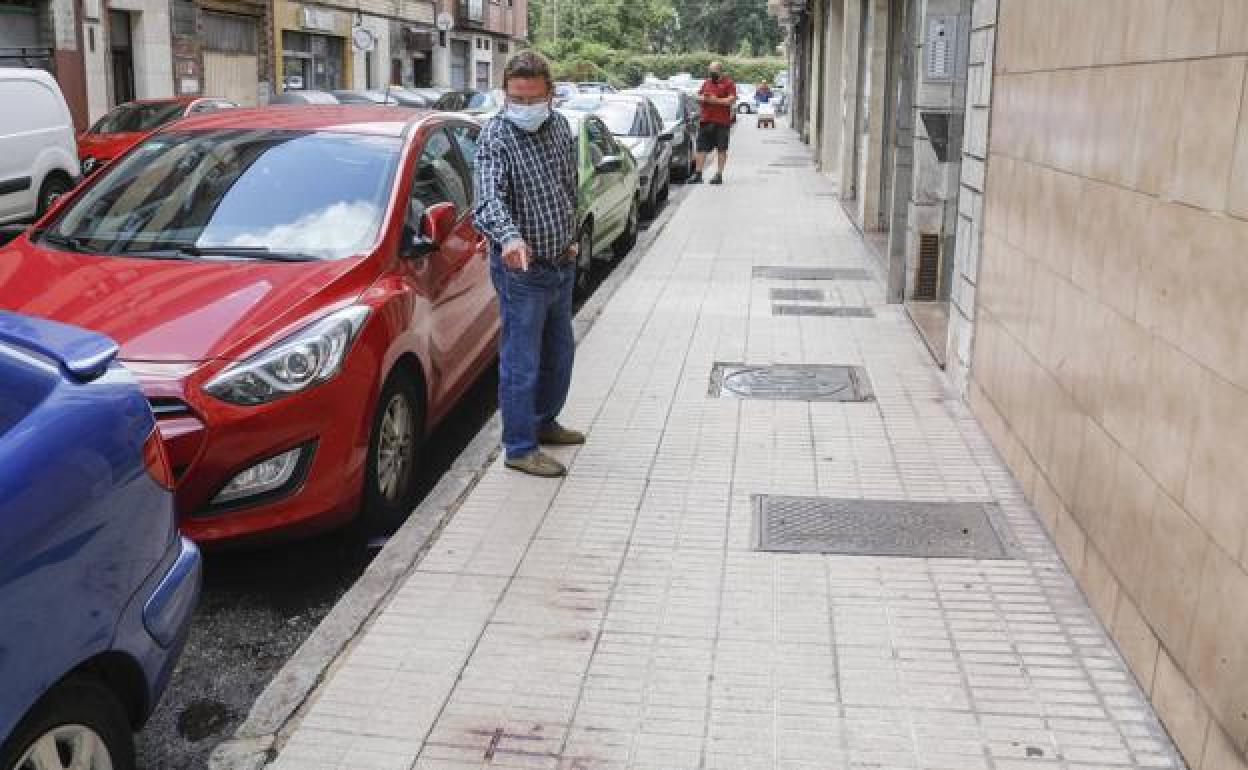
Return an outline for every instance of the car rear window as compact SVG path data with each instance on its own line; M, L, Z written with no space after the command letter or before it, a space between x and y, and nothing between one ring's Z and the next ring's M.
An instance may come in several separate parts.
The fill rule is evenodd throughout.
M93 133L103 134L133 132L145 132L154 130L180 117L186 106L178 102L155 102L157 103L125 104L117 107L98 121L92 129Z
M595 107L593 111L607 126L612 133L618 136L646 136L644 115L640 109L640 104L630 101L605 101Z

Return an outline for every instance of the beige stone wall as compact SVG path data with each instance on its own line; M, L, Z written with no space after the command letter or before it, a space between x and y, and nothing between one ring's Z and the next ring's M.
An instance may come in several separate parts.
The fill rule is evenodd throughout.
M1248 48L1248 1L1233 0L1001 0L971 387L970 401L1049 526L1060 549L1193 768L1244 768L1248 741L1248 118L1244 89Z

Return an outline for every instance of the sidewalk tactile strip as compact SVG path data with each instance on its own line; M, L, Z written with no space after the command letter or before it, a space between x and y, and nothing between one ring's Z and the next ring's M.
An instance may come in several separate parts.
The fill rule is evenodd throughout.
M770 290L770 298L774 301L822 301L827 297L823 290L816 289L794 288L774 288Z
M863 367L834 365L779 365L753 366L744 364L716 362L712 368L709 395L765 400L861 402L874 400L874 392L868 375Z
M871 273L865 268L819 268L784 266L754 266L752 275L756 278L763 278L779 280L826 280L833 281L840 280L844 281L853 280L871 280Z
M788 304L772 304L772 312L773 316L821 316L851 318L875 318L875 313L871 307Z
M990 520L991 503L961 503L797 497L772 495L754 495L756 550L768 551L930 558L1011 559Z

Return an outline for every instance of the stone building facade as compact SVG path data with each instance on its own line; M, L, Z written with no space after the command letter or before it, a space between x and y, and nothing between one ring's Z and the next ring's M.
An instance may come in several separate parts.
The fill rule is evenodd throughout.
M906 301L935 354L945 359L951 390L966 398L1033 503L1104 625L1112 634L1190 766L1197 770L1248 769L1248 374L1248 130L1248 4L1234 0L774 0L773 9L789 29L795 122L879 257L893 301ZM929 88L939 25L949 31L951 76L937 92ZM936 255L936 303L917 303L931 295L930 251ZM934 148L942 130L948 144L942 161ZM884 81L884 105L874 98Z

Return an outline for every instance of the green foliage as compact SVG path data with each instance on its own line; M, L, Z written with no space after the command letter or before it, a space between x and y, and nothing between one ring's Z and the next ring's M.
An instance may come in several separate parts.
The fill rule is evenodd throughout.
M539 50L550 59L557 79L574 81L593 80L608 81L620 87L638 85L648 73L664 79L679 73L688 73L698 77L704 76L711 61L720 60L727 74L739 83L755 83L763 79L774 80L775 73L786 68L787 62L781 57L724 56L710 51L676 54L646 54L615 50L599 44L572 40L563 40L538 46Z
M529 0L529 31L536 43L561 45L566 41L599 44L615 50L639 53L681 53L709 51L724 55L773 55L782 38L780 28L767 11L766 0Z

